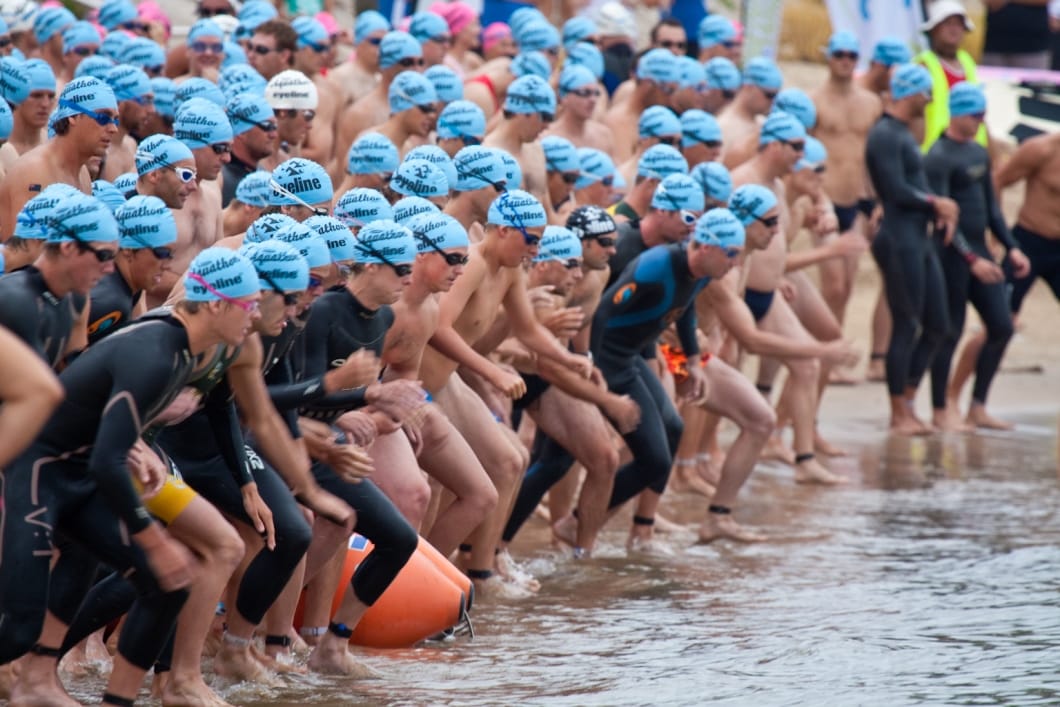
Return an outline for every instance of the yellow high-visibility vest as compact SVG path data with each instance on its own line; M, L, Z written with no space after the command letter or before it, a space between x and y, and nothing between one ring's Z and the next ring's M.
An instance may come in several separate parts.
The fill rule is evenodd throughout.
M925 110L925 127L924 140L920 148L926 154L934 142L945 132L950 120L948 105L949 85L941 63L937 55L931 50L925 50L914 59L926 67L931 75L933 87L932 92L932 101ZM962 49L957 49L957 58L965 74L965 80L969 83L978 83L976 65L970 54ZM988 139L985 124L982 124L976 135L976 141L986 148Z

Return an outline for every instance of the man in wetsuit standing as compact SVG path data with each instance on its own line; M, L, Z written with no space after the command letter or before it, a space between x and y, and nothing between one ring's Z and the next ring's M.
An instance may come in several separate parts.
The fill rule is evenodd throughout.
M872 244L872 251L884 278L887 300L892 313L893 329L886 359L886 375L891 407L891 431L898 434L926 434L931 430L915 416L911 403L913 393L949 326L945 302L945 284L935 250L931 246L928 228L932 221L945 229L943 240L948 244L952 237L958 215L958 205L951 199L930 194L918 145L910 127L911 122L921 117L931 98L931 75L920 65L906 64L896 68L891 80L891 104L870 131L866 148L866 161L873 187L880 198L884 213L879 232Z

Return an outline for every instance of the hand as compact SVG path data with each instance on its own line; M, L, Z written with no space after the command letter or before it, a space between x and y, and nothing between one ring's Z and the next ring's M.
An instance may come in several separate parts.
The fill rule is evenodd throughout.
M489 377L488 382L499 390L507 397L511 399L517 399L522 397L526 392L526 384L522 377L516 373L511 373L500 368L496 368Z
M243 486L241 490L243 498L244 509L249 517L254 528L262 537L266 546L270 551L275 549L276 544L274 523L272 513L258 492L256 483L252 482Z
M168 592L188 587L193 580L194 570L194 558L184 545L173 539L166 530L156 523L152 523L149 527L133 536L144 551L148 563L161 588Z
M298 421L300 431L310 458L326 461L331 450L336 443L337 434L329 425L317 420L301 417Z
M986 284L994 284L1004 281L1004 274L1000 267L990 259L982 257L977 257L969 266L972 274L979 280Z
M797 295L797 290L794 284L786 278L782 278L777 288L778 290L787 302L793 302Z
M553 310L541 323L558 338L564 339L572 337L582 328L585 320L584 311L579 307L568 307L563 309Z
M372 420L375 428L376 437L393 433L399 431L402 426L402 422L381 411L373 409L366 409L367 413Z
M614 424L617 430L622 434L626 434L636 429L639 424L641 411L636 402L627 395L611 395L608 402L603 411Z
M1007 257L1012 267L1014 276L1018 279L1023 279L1030 275L1031 269L1031 265L1029 260L1020 248L1014 248L1008 252Z
M589 379L593 383L598 387L602 389L607 389L607 383L603 376L603 375L599 368L593 366Z
M703 369L699 366L697 361L689 361L689 376L680 387L683 399L693 405L699 406L706 402L709 396L709 382Z
M532 308L537 308L552 305L555 300L555 287L546 285L544 286L539 286L527 289Z
M865 252L869 247L869 243L861 234L854 232L848 232L831 241L829 247L834 257L849 257L858 256Z
M400 423L408 417L412 412L426 403L426 393L422 387L422 382L402 379L369 386L366 392L366 401L376 409L389 416Z
M582 356L574 354L567 354L568 365L583 378L590 379L595 368L591 360L586 356Z
M178 424L192 415L198 409L203 395L196 389L189 387L184 387L169 405L152 420L153 424L170 425Z
M858 363L859 355L851 343L842 339L835 339L835 340L823 343L821 354L819 357L822 361L833 365L850 367Z
M950 245L956 230L959 214L959 207L955 201L946 197L935 197L933 204L937 218L937 226L941 227L944 231L943 240L944 245Z
M407 422L402 426L402 430L405 434L412 448L414 455L418 457L422 451L423 447L423 438L419 425Z
M336 525L344 528L347 532L351 532L356 524L356 513L348 504L332 494L320 488L315 483L296 497L299 503L313 511L316 515L324 518Z
M819 235L824 236L838 231L838 221L833 209L819 209L816 214L815 232Z
M140 494L142 499L148 500L154 497L162 488L167 478L169 470L167 465L150 446L139 439L129 453L128 464L141 488Z
M368 349L360 349L349 356L341 366L330 371L324 377L326 389L330 392L355 388L368 385L376 381L380 375L381 362L374 352Z
M377 434L376 422L368 413L360 411L349 411L337 419L335 425L346 434L348 442L364 447L371 445Z

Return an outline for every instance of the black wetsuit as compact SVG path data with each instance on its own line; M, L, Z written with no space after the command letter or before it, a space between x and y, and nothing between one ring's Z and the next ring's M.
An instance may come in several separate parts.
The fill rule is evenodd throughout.
M223 179L222 208L227 207L231 201L235 198L237 187L244 177L256 171L257 166L249 165L238 159L234 153L230 153L231 160L222 166Z
M31 265L0 277L0 323L34 349L53 370L57 369L64 357L74 321L84 305L84 298L71 293L63 297L57 297L49 290L41 273L36 267Z
M120 272L117 270L103 277L92 290L90 300L90 310L88 322L88 337L90 346L121 326L129 322L134 305L141 293L133 291Z
M886 357L886 372L888 391L891 396L901 396L906 388L918 384L949 328L945 285L936 249L933 245L928 230L934 211L919 147L907 125L886 113L872 127L867 138L866 162L873 185L883 207L883 217L879 231L872 244L872 251L882 274L893 322L892 334Z
M690 359L698 355L694 299L709 282L709 278L696 278L689 270L685 244L673 244L649 249L627 267L619 278L604 292L592 323L592 350L595 360L613 393L630 396L640 408L641 420L637 428L623 437L634 459L618 470L610 503L612 508L622 504L647 487L661 494L666 486L674 454L683 429L683 422L655 374L651 371L641 355L645 346L655 341L665 328L675 321L682 347Z
M152 521L132 483L125 459L147 423L172 401L190 376L194 365L185 328L172 317L134 324L84 353L60 375L67 396L31 447L4 474L3 570L0 574L0 602L4 611L0 625L0 663L6 663L25 653L37 640L47 606L62 622L71 622L93 578L95 569L82 563L50 569L53 532L60 531L94 557L118 570L135 586L139 596L130 612L119 642L119 653L135 666L148 669L166 641L187 595L186 591L166 592L159 587L142 551L128 537L146 528Z
M355 531L372 541L374 548L357 568L350 582L358 600L371 607L408 561L418 544L417 533L386 496L369 480L352 483L344 481L326 463L314 461L312 471L317 482L322 488L344 500L358 513ZM352 353L366 348L381 356L386 333L395 319L388 305L374 311L365 307L347 290L326 292L312 305L304 336L299 340L305 344L291 351L295 380L316 379L328 371L341 365ZM331 424L344 412L363 405L363 395L359 399L351 395L344 405L340 398L330 397L311 401L301 409L302 414Z
M968 257L993 258L986 245L985 232L988 226L1007 251L1017 247L1005 222L993 188L990 159L986 149L974 141L959 143L943 135L933 145L923 161L931 188L940 195L955 199L960 209L958 232L951 247L936 243L947 287L950 328L932 364L932 399L934 408L944 410L952 357L963 329L967 304L969 300L980 315L988 337L977 359L973 401L983 404L1013 331L1006 284L1002 282L990 284L981 282L971 274Z

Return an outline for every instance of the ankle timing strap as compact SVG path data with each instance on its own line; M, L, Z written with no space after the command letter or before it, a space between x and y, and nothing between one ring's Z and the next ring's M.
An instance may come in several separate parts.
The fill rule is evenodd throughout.
M473 580L486 580L493 576L493 572L490 570L483 570L469 569L465 572L469 578Z
M299 630L299 635L306 637L319 637L323 635L327 632L327 626L313 627L302 626Z
M635 515L634 515L632 520L634 525L641 526L653 526L656 519Z
M101 704L109 705L113 705L117 707L133 707L134 703L134 699L126 698L109 693L104 693Z
M35 655L59 659L63 658L63 652L61 648L52 648L44 646L38 643L33 646L29 651Z
M796 454L795 459L796 464L800 464L806 461L811 460L815 458L815 454L811 452L809 453Z
M721 505L711 504L708 508L709 512L713 514L724 515L728 515L732 513L731 508Z
M264 639L264 646L279 646L285 648L290 648L292 642L290 637L286 635L266 635Z

